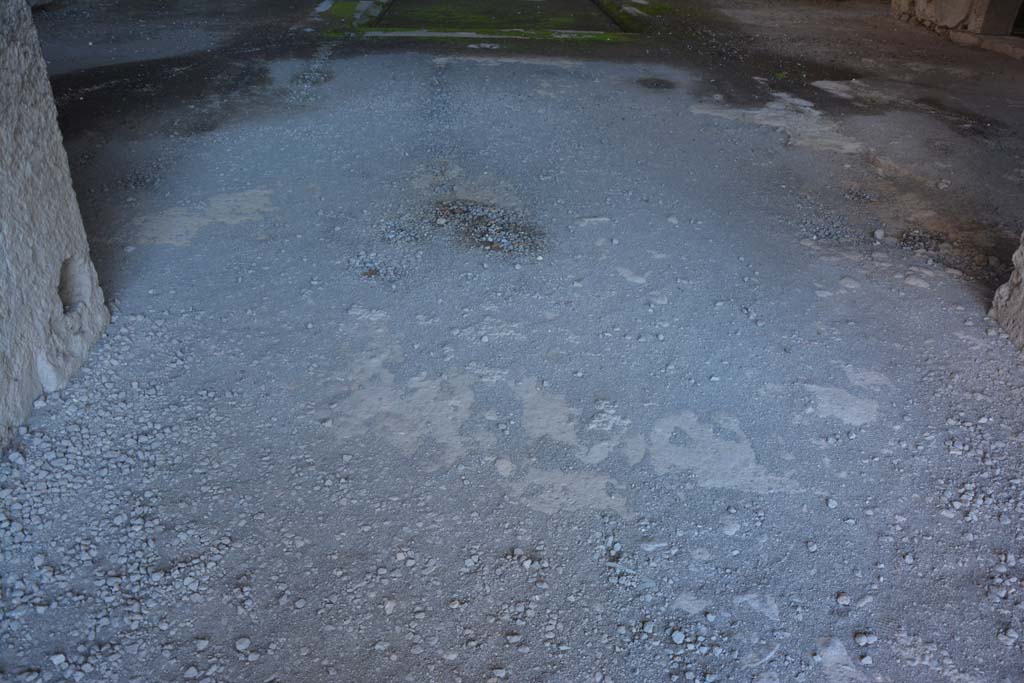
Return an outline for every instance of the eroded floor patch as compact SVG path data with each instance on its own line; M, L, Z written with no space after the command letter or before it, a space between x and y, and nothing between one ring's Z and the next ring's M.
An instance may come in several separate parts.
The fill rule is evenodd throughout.
M788 478L769 474L757 461L753 447L735 417L722 415L702 421L694 412L685 411L658 419L650 435L650 453L655 469L659 474L676 473L690 473L701 487L733 489L759 493L797 491L796 483Z
M159 212L138 217L133 224L122 231L122 239L130 243L141 244L162 244L176 246L188 246L203 229L213 225L234 226L257 221L273 210L272 192L263 188L215 195L196 205L170 208Z
M535 510L549 515L561 512L571 512L583 510L612 511L624 516L628 513L625 498L614 493L614 481L607 474L577 471L548 470L537 468L530 468L521 479L510 481L509 486L510 492L522 503Z
M333 406L323 421L341 441L360 440L372 435L393 445L403 458L426 450L429 454L428 466L450 465L466 457L477 441L464 433L463 428L470 416L474 401L472 386L476 379L468 374L443 377L417 376L405 383L397 383L394 375L385 365L391 353L379 353L364 357L352 367L351 394Z

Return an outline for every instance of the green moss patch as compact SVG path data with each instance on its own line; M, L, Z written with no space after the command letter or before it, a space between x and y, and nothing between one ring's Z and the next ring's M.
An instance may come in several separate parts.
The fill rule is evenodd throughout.
M519 29L530 31L581 30L585 31L614 32L618 26L590 0L546 0L539 2L532 0L394 0L379 22L378 27L412 30L419 29L434 31L489 31Z
M351 22L355 15L357 4L357 0L341 0L335 2L330 9L326 13L329 18L339 20Z
M482 38L528 40L562 40L578 42L617 43L629 42L635 39L634 35L621 32L501 29L465 30L451 28L413 29L377 26L361 32L364 36L372 38L398 37L417 38L425 38L439 40L451 40L457 42L471 42Z

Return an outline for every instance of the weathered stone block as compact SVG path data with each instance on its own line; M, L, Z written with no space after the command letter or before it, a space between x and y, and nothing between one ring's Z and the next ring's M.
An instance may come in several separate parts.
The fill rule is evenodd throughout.
M1012 258L1014 267L1009 280L997 289L989 315L999 323L1018 347L1024 349L1024 235L1022 235L1022 244L1015 252Z
M892 11L895 16L905 20L915 20L933 29L956 29L977 33L981 26L988 0L893 0Z
M109 319L91 259L58 125L53 97L28 3L24 0L0 0L0 440L27 416L37 395L61 388L82 363L91 345L100 337Z
M916 21L927 27L940 32L955 31L978 34L989 34L1004 35L1010 33L1016 16L1021 4L1021 0L892 0L891 9L893 16L905 21Z

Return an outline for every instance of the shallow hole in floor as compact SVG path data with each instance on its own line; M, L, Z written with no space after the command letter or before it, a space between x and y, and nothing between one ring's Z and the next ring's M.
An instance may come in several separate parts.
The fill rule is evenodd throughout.
M637 83L643 87L654 90L667 90L675 88L675 82L665 79L653 77L645 77L637 80Z
M514 212L492 205L461 201L444 201L436 203L434 221L437 226L448 229L466 245L491 251L512 254L532 254L542 250L544 243L544 233Z

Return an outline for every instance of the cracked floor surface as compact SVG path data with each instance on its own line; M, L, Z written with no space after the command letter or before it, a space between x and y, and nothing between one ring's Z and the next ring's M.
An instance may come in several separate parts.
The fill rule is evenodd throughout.
M1017 352L985 314L991 281L1003 276L1017 197L1020 122L1011 116L1024 94L1008 69L990 74L984 112L929 100L934 70L901 86L887 69L853 74L841 63L822 70L789 54L729 63L752 48L739 25L682 14L683 28L622 46L340 40L318 37L306 6L261 2L214 11L174 2L162 21L118 14L118 3L81 3L38 15L86 225L114 317L106 338L68 389L43 399L0 463L3 570L0 672L9 681L478 681L1007 682L1022 680L1022 396L1024 377ZM962 54L930 35L896 27L924 65ZM104 64L79 63L66 32L76 18ZM970 53L959 67L968 81L999 57ZM884 20L874 3L841 3L869 24ZM769 16L833 9L781 2ZM969 207L979 224L966 225L945 206ZM779 73L799 62L806 78Z

